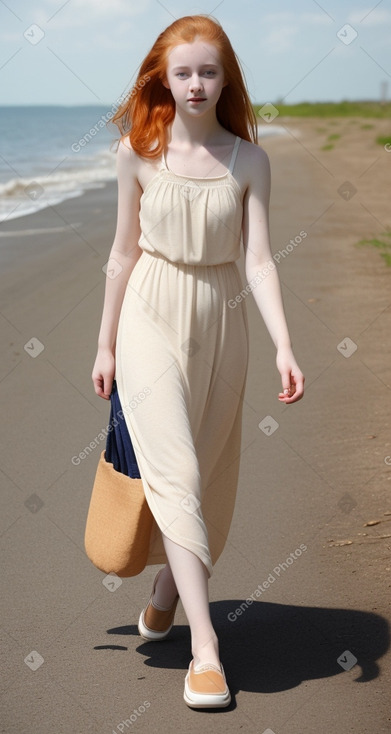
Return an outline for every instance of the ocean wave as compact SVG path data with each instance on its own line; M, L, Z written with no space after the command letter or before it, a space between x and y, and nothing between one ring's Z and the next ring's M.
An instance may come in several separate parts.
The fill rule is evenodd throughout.
M89 189L102 188L106 182L115 180L116 176L115 161L115 155L104 151L93 157L83 160L84 165L77 168L71 168L57 169L48 175L31 175L27 177L12 178L0 184L0 221L21 217L62 202L67 199L79 196Z

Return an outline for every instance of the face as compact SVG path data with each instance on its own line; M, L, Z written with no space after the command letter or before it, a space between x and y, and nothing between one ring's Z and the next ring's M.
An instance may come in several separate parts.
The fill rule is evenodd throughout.
M219 57L219 53L214 45L201 40L190 43L180 44L172 49L168 56L166 78L163 82L164 86L170 89L177 106L192 116L198 116L202 115L216 105L221 93L222 89L226 84L224 80L224 71Z

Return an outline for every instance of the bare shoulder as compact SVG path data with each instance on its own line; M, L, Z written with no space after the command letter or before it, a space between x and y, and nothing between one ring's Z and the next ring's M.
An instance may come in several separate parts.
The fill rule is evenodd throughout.
M130 142L128 137L120 139L117 151L117 157L118 165L124 167L128 168L129 172L137 173L137 170L139 162L139 156L135 152Z
M147 159L136 153L132 146L128 137L120 140L117 152L117 170L119 175L123 173L124 177L136 181L142 192L148 183L158 171L158 168L155 159Z
M262 172L267 173L270 169L270 163L269 156L263 148L256 144L242 139L241 146L241 159L245 167L251 172L257 176Z
M240 147L240 171L242 172L245 189L247 194L256 191L268 197L270 193L271 178L270 163L269 156L263 148L256 144L246 140L242 140Z

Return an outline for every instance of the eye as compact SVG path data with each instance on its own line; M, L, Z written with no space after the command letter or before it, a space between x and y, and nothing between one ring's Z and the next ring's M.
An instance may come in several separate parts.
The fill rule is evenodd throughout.
M206 75L215 76L216 74L217 73L213 70L207 70L204 72Z
M176 75L176 76L181 78L185 76L186 76L186 72L178 72Z

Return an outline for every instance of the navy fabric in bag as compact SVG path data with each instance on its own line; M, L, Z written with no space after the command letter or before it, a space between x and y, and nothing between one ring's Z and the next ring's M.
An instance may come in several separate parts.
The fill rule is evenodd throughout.
M109 425L112 427L107 436L105 456L106 461L112 463L115 470L132 478L141 478L136 458L131 440L122 409L118 393L116 381L114 380L110 397L111 405Z

